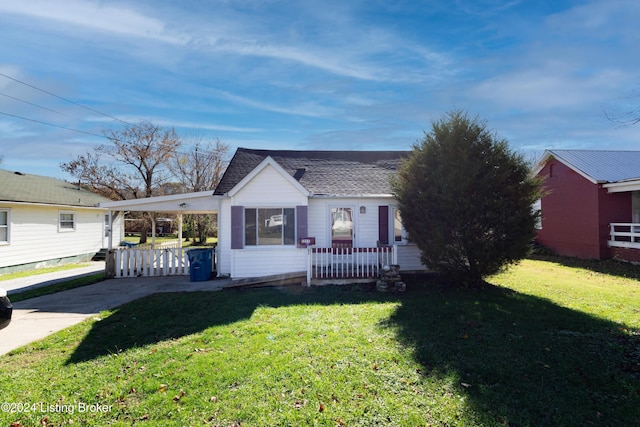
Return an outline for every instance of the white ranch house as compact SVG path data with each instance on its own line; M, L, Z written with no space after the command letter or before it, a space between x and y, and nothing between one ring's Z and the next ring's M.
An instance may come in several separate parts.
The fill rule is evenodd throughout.
M108 236L114 236L113 239L121 239L124 235L122 215L109 219L109 209L97 206L108 199L97 195L77 185L54 178L5 170L0 170L0 272L12 272L62 264L87 261L108 244ZM109 233L109 222L113 224Z
M209 213L218 215L218 243L216 253L216 274L237 279L293 274L306 274L308 282L321 281L350 281L375 277L380 267L387 264L399 264L402 271L424 271L417 247L407 241L395 199L391 193L390 179L409 152L403 151L313 151L259 150L239 148L232 159L218 187L212 191L126 201L102 203L101 207L108 208L111 212L136 211L175 213ZM177 267L145 266L144 274L173 274L185 274L184 258L180 253ZM121 253L116 259L115 276L140 273L123 273L126 255ZM152 262L160 258L161 253L144 255ZM142 254L135 264L142 265Z

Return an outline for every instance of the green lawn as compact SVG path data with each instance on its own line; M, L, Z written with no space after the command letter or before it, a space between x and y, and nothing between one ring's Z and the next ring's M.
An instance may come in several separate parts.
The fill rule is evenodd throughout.
M552 260L527 260L507 272L492 278L487 289L468 291L441 288L429 278L411 282L403 295L383 295L362 286L240 290L210 293L158 295L142 299L68 329L39 342L0 357L0 402L6 402L0 415L0 425L30 425L287 426L313 425L330 426L539 426L638 425L640 421L640 287L634 267L608 274L596 271L602 264L571 266Z
M89 263L74 263L72 264L66 264L52 267L48 267L10 273L0 274L0 281L8 280L25 277L48 273L75 269L89 266Z

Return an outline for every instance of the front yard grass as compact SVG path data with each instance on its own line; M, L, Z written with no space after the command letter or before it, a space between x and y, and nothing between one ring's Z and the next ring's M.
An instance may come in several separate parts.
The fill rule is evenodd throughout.
M187 294L161 294L138 300L0 357L0 419L4 425L30 425L293 426L442 426L639 425L640 419L640 285L633 275L607 274L588 268L564 265L561 259L527 260L506 272L491 278L486 289L473 291L443 288L429 278L410 282L405 294L388 296L360 286L266 289Z

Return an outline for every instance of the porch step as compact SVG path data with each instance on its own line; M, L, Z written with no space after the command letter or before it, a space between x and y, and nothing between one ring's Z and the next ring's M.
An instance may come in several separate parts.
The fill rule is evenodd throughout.
M106 248L102 248L92 257L92 261L104 261L106 260L106 256L108 252L108 249Z
M306 272L298 272L281 274L259 277L240 279L235 279L229 284L223 287L228 288L251 287L297 285L306 283Z

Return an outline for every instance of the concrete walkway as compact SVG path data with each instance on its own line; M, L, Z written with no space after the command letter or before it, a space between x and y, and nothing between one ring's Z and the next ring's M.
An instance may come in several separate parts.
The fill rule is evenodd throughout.
M189 282L189 276L161 276L161 277L127 278L106 280L95 284L13 303L14 309L11 323L5 328L0 330L0 355L4 355L12 350L45 337L53 333L78 323L105 310L112 309L133 300L159 292L180 292L213 291L219 290L230 283L231 279L220 279L196 282ZM22 288L50 284L52 280L68 280L86 272L81 272L76 269L55 273L59 277L53 278L47 275L32 276L24 279ZM0 287L5 287L11 281L0 281ZM13 289L20 289L19 283L12 283ZM40 276L40 281L33 279Z
M69 280L74 278L86 276L102 272L105 270L105 262L102 261L88 263L87 266L72 269L34 275L13 279L0 281L0 287L6 290L10 296L15 293L26 290L49 285Z

